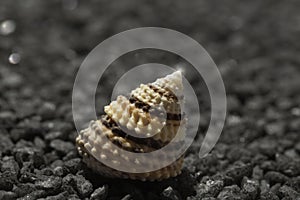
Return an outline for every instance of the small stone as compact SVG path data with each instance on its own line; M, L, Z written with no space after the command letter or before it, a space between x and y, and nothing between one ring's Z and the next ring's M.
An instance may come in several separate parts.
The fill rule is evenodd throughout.
M206 181L204 185L204 183L200 183L196 188L197 195L199 198L210 197L216 197L223 188L224 184L225 183L221 180L210 180L210 179Z
M12 178L11 180L10 173L6 172L5 172L1 174L0 175L0 190L2 190L11 191L13 187L14 180Z
M2 77L2 84L4 87L11 88L16 88L20 87L21 84L22 86L23 80L22 76L16 73L10 72L8 72L10 73L6 75L8 76ZM8 58L10 59L12 55ZM11 60L14 62L15 62L15 60ZM13 59L15 57L14 55Z
M270 189L270 185L266 180L262 180L260 186L261 193L264 193L269 191Z
M68 192L63 192L59 194L54 196L49 196L46 198L44 199L47 200L67 200L67 195L66 197L67 193Z
M44 190L36 190L28 194L21 198L23 200L23 199L26 200L37 199L45 197L47 194L48 193Z
M60 188L62 183L62 179L60 177L52 176L48 177L50 176L42 176L41 180L36 181L36 183L35 184L38 189L46 189L44 190L49 189L54 190L54 191L59 189Z
M263 177L263 172L262 168L261 170L259 166L256 166L253 168L252 177L257 180L261 180Z
M1 136L0 143L0 155L2 152L5 156L5 154L9 154L11 151L14 145L12 141L11 140L8 135L4 134L1 134L0 132L0 138Z
M261 194L260 199L263 200L279 200L279 197L275 194L271 192L265 192Z
M64 165L70 172L74 173L79 170L82 166L82 163L80 158L75 158L70 160L69 160L65 162L64 161Z
M107 191L108 187L107 186L103 186L98 188L91 194L90 199L93 200L105 200L107 198L108 190Z
M30 161L34 164L34 166L38 168L45 163L44 157L43 156L43 152L39 149L32 147L19 147L21 148L16 147L13 151L13 152L15 156L16 160L20 165L25 162Z
M257 182L249 179L245 177L244 178L242 182L242 191L248 198L249 199L253 200L257 199L260 191L259 190L259 186Z
M295 145L295 149L298 153L299 155L300 153L300 142L299 142Z
M38 109L38 113L42 118L44 120L49 120L54 118L55 116L56 107L53 103L47 102L43 103L42 106Z
M80 200L80 199L77 194L72 194L70 195L69 195L67 199L70 200Z
M284 198L284 197L288 197L292 199L296 199L295 200L300 198L300 193L296 192L295 190L288 186L285 185L281 187L278 192L279 192L279 197Z
M14 192L18 195L17 196L21 197L26 195L27 194L28 194L36 190L35 185L31 183L26 183L24 184L20 183L22 184L18 184L17 187L14 188L13 191Z
M279 136L283 134L285 130L285 123L281 122L283 123L279 122L273 122L275 123L270 123L266 125L265 130L269 135L277 135Z
M179 192L173 190L173 188L169 186L168 188L164 189L164 192L163 190L162 195L163 199L170 200L178 200L181 198L179 198L177 193Z
M236 164L227 170L226 174L227 176L232 178L234 182L235 183L239 183L242 179L245 176L249 177L252 173L252 169L251 164L248 164L238 163Z
M266 173L264 177L271 185L273 185L277 183L281 183L282 184L289 180L290 179L286 176L278 172L274 171L270 171Z
M240 196L241 198L240 188L236 185L231 185L233 186L228 186L224 187L222 191L219 194L217 198L219 199L226 200L237 199L241 199Z
M35 136L34 141L35 146L39 148L40 149L45 149L46 147L46 143L45 145L44 139L43 141L40 137L36 137Z
M132 196L129 194L128 194L124 196L121 200L133 200Z
M58 166L54 168L54 175L62 177L66 175L69 171L65 166Z
M3 200L13 200L17 198L17 195L13 192L0 190L0 199Z
M63 140L67 139L67 134L62 133L64 132L57 131L53 131L55 132L50 132L46 134L45 139L47 141L51 141L55 139L59 139Z
M76 188L78 192L81 197L86 197L90 195L93 190L93 185L81 175L78 175L74 177L76 185Z
M69 174L65 176L62 181L62 190L69 192L67 193L70 194L77 194L76 190L74 189L76 189L75 176L73 174Z
M277 169L278 170L284 174L288 176L294 177L300 175L300 160L298 160L291 158L288 157L280 154L279 153L276 157L276 161Z
M13 159L15 158L11 157L6 156L2 158L2 160L1 171L3 172L7 171L12 174L12 175L16 180L16 178L19 173L20 169L18 163Z
M63 141L59 139L54 139L56 140L51 141L50 146L51 147L57 151L57 152L65 155L71 151L74 151L75 149L75 145L70 142Z

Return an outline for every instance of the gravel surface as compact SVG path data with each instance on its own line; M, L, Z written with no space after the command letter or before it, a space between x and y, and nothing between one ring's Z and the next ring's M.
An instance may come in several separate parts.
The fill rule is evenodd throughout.
M88 1L66 0L42 1L0 0L0 195L0 199L124 199L163 199L167 200L194 199L231 199L291 200L300 199L300 95L299 91L300 79L300 17L299 13L300 1L294 0L239 1L235 0L221 1L216 0L174 1L142 1L138 0L120 1ZM182 174L175 178L160 182L145 182L111 179L100 176L90 171L81 160L74 145L74 140L77 134L72 120L71 99L72 87L78 67L90 50L106 38L121 31L140 26L159 26L178 30L194 38L204 46L219 67L226 86L228 109L226 124L221 137L214 149L206 158L199 159L197 155L209 117L209 102L204 98L201 105L203 119L197 139L187 153ZM167 56L148 51L145 56L138 53L114 63L115 68L122 72L122 66L155 60L164 61L169 64L176 64L181 61L173 56ZM111 71L105 81L109 82L112 76ZM101 106L108 102L103 96ZM198 91L203 91L199 85Z

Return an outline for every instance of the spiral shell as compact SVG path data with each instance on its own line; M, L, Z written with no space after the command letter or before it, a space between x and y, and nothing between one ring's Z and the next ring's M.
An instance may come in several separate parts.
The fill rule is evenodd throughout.
M104 108L105 113L100 119L91 122L88 128L81 131L76 139L78 150L83 157L83 161L93 170L105 176L119 178L125 178L143 180L160 180L176 176L181 173L181 169L183 161L183 156L182 156L166 167L153 171L145 173L129 173L116 170L105 165L96 159L93 155L98 155L101 159L105 159L115 165L121 164L129 167L131 162L137 161L131 160L117 152L119 147L127 151L138 153L148 153L159 149L171 142L176 135L177 142L181 142L185 136L187 118L181 114L181 107L184 101L183 94L183 89L181 72L177 71L163 78L157 79L154 83L142 84L130 93L129 99L124 96L118 96L116 100L112 102ZM151 158L151 160L143 160L148 165L155 165L160 162L159 158ZM170 157L175 156L171 150L167 155L161 156ZM103 139L107 138L108 142Z

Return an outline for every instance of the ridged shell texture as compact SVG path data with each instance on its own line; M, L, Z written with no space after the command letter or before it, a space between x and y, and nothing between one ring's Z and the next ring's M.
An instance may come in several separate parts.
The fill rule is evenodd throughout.
M78 150L83 157L83 161L93 170L105 176L119 178L125 178L154 181L176 176L181 173L181 169L183 161L183 155L178 159L166 167L151 172L143 173L129 173L116 170L105 165L96 159L94 155L98 156L102 159L106 159L113 164L121 164L125 166L129 165L134 161L127 158L117 159L113 159L119 156L117 146L127 151L138 153L143 153L157 150L167 145L176 135L176 139L183 139L185 132L186 117L181 114L181 107L184 101L183 94L183 89L181 72L177 71L163 78L157 79L154 83L142 84L130 93L129 99L124 96L118 96L116 100L112 102L104 108L105 114L98 120L92 121L87 129L81 131L76 139ZM161 158L156 158L157 160L144 161L151 164L159 163ZM164 156L174 156L171 151L169 154ZM105 142L104 137L110 140ZM116 163L121 161L122 159L122 163Z

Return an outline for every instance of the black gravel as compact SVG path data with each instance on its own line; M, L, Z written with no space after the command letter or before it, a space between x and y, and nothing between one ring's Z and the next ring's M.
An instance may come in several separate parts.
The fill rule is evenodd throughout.
M291 200L300 199L300 65L300 1L265 0L241 1L234 0L220 1L216 0L174 1L142 1L138 0L122 1L100 1L66 0L42 1L0 0L0 176L0 199L108 199L112 200L119 199L165 199L169 200L192 199L231 199ZM206 158L199 159L197 155L209 117L209 102L201 85L200 79L195 78L193 83L197 92L201 94L201 124L197 139L188 151L182 175L160 182L143 182L105 178L90 171L82 161L76 150L74 142L77 133L73 124L71 104L71 96L74 79L79 66L90 50L106 38L121 31L142 26L158 26L178 30L192 37L201 43L210 54L220 69L226 86L228 110L226 124L221 137L214 149ZM151 61L161 61L171 65L180 64L188 66L185 62L173 56L148 50L140 53L133 52L112 65L112 71L107 72L104 82L110 84L115 76L113 69L120 69L124 66L133 66ZM108 101L109 92L98 99L102 108ZM16 26L9 33L3 31L3 22ZM12 53L16 53L21 59L16 58Z

